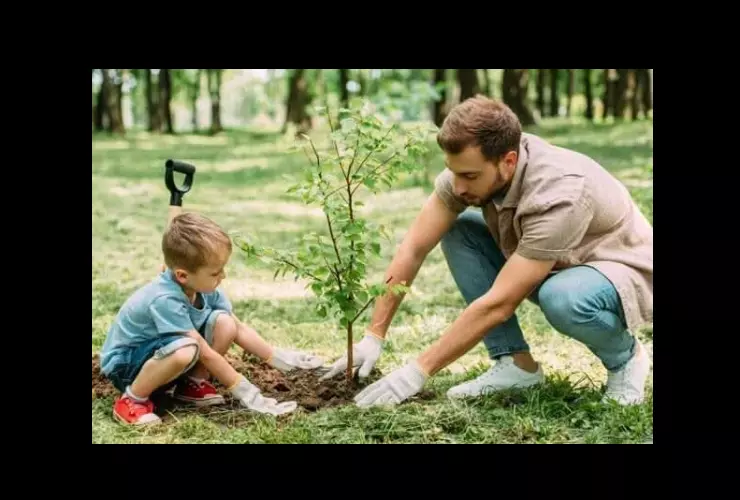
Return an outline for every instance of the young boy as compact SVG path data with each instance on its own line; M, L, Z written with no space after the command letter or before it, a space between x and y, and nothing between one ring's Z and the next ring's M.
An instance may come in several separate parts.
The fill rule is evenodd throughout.
M136 425L158 423L159 419L149 398L152 393L169 389L175 384L174 398L196 405L220 404L225 402L208 379L211 374L245 407L257 412L278 415L293 411L298 406L294 401L279 403L274 399L262 397L260 390L234 369L223 357L233 342L284 372L296 369L314 369L324 364L322 359L305 353L273 347L233 315L231 304L219 286L225 277L224 268L232 253L231 239L219 226L206 217L191 213L183 213L173 218L161 240L166 268L158 277L135 292L123 305L109 331L101 352L101 370L123 394L114 404L114 416L123 423Z

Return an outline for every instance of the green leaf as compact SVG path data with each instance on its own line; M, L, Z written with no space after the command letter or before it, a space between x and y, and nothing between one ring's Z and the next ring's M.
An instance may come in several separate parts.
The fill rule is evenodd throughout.
M380 255L381 247L379 243L375 242L371 242L370 245L372 252L376 255Z

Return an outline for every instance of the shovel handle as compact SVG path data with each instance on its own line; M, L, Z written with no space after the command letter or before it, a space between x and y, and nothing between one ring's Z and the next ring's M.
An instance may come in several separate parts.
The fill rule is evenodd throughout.
M183 195L191 189L196 169L194 165L184 162L171 159L167 159L165 166L165 183L171 194L169 204L172 206L181 207ZM174 172L184 173L185 177L183 185L179 187L175 184L174 177Z

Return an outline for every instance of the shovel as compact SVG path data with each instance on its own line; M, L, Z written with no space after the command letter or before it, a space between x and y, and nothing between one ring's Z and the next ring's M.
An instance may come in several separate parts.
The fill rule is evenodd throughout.
M165 184L170 192L169 208L168 213L167 225L179 214L182 212L182 203L183 197L192 187L193 180L196 169L194 165L185 162L169 159L165 162ZM182 186L178 187L175 183L174 176L174 172L183 173L185 176ZM166 265L162 263L161 271L166 270Z
M168 216L168 225L176 215L182 212L182 202L184 194L190 191L196 169L195 166L185 162L169 159L165 162L165 184L170 192L170 196ZM174 178L174 172L185 174L185 178L181 187L176 186Z

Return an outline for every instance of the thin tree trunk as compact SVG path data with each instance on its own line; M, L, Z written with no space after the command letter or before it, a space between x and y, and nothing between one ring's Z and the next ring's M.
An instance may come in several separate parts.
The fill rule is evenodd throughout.
M550 69L550 116L555 117L559 116L559 90L558 81L559 69Z
M106 125L105 121L106 113L105 109L106 105L105 86L101 83L96 99L96 103L94 115L94 122L95 130L101 132L106 129ZM100 71L103 72L102 68Z
M103 85L105 88L105 106L108 119L109 129L109 133L123 135L125 132L120 111L119 98L115 83L112 80L107 69L103 69Z
M210 134L216 134L222 131L220 100L221 76L222 69L211 69L207 71L209 92L211 103L211 123Z
M537 69L536 94L536 106L541 118L546 116L545 101L545 91L546 69Z
M529 80L529 74L527 69L504 69L502 85L502 93L504 102L510 107L519 118L522 126L527 126L534 125L536 122L527 102L527 92Z
M640 102L639 97L639 81L637 72L640 70L634 69L630 69L628 74L629 78L629 87L630 99L631 117L632 121L637 120L639 115Z
M575 89L575 69L567 69L568 77L567 97L566 110L566 116L571 117L572 101Z
M349 69L339 69L340 100L342 107L347 108L349 107L349 92L347 87L349 80Z
M359 94L361 96L366 96L368 90L367 86L368 84L367 79L366 70L362 69L357 70L358 79L359 87L360 85Z
M624 119L628 100L628 92L629 88L628 81L628 69L617 69L617 76L615 96L615 117L619 119Z
M305 133L312 127L311 119L306 110L310 102L311 98L308 92L308 83L305 77L305 69L296 69L290 79L289 90L286 108L286 120L283 129L283 134L287 129L288 123L294 123L297 127L296 134Z
M614 98L613 94L612 71L611 69L604 69L603 77L604 81L604 92L602 100L603 104L602 119L605 120L607 119L609 115L613 110L613 105L612 103Z
M154 86L151 69L145 69L145 84L147 111L149 119L148 128L149 132L161 132L161 122L160 118L158 93L154 91Z
M171 104L170 106L172 92L171 77L171 69L160 69L159 78L159 92L160 120L165 124L165 130L167 134L174 134L173 120L172 119Z
M489 71L488 69L484 69L482 70L483 74L483 79L485 87L485 91L486 95L493 98L494 96L493 89L490 77Z
M591 69L584 69L584 81L585 93L586 105L585 116L589 121L593 121L594 119L593 98L593 94L591 78Z
M191 102L192 124L192 128L194 132L197 132L199 127L198 124L198 108L197 103L200 96L201 90L201 78L202 70L197 68L195 75L194 82L192 82L191 93Z
M642 103L643 114L646 119L649 117L649 112L652 108L652 85L651 70L645 69L637 69L638 75L640 92L640 96Z
M446 104L447 94L446 87L441 86L446 83L446 69L434 69L434 78L433 83L439 94L440 98L433 103L433 119L436 126L440 127L442 124L446 115Z
M118 78L118 82L114 85L115 87L118 110L118 114L121 118L121 122L123 125L123 85L125 70L117 69L116 72L116 77Z
M477 76L477 71L474 69L457 69L458 82L460 86L460 102L473 97L480 92L480 89Z

